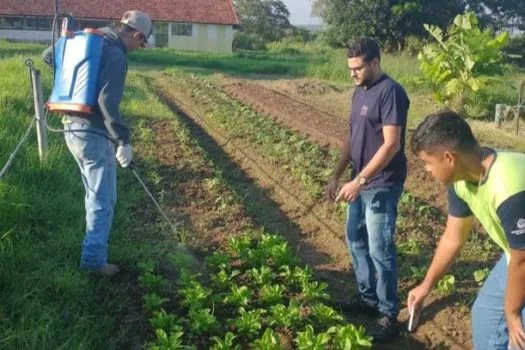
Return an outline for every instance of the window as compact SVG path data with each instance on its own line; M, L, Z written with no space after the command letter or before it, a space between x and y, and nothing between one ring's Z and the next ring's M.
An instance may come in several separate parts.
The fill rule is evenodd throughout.
M51 31L52 25L52 18L36 17L24 17L26 18L18 17L0 17L0 28L5 29L13 29L36 30Z
M22 29L23 25L23 18L19 17L4 17L0 18L0 27L4 29Z
M25 21L24 29L33 30L38 30L37 19L36 17L27 17L26 16Z
M155 22L154 24L155 30L155 34L164 35L168 35L169 31L168 27L168 23L164 22Z
M52 29L52 24L53 20L50 18L46 18L38 17L37 20L38 29L41 30L51 31Z
M193 34L193 26L192 24L180 23L173 23L172 26L172 35L177 36L192 36Z

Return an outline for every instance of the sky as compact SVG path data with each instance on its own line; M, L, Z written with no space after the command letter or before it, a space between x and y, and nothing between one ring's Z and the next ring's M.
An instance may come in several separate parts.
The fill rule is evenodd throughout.
M287 6L290 12L290 21L292 25L302 25L321 24L320 19L311 17L311 7L313 0L282 0Z

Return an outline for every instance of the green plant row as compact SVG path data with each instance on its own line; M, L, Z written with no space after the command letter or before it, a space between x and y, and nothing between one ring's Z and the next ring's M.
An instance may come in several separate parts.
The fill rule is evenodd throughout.
M138 280L145 293L143 307L151 317L149 322L157 338L146 346L150 349L285 349L289 348L304 349L362 349L371 347L371 337L367 336L364 329L347 323L339 312L329 305L329 297L326 291L327 285L313 280L311 269L301 267L297 264L298 260L293 254L284 238L274 235L263 234L259 239L253 239L253 233L248 233L230 239L225 252L216 252L205 259L206 273L192 274L190 262L181 255L172 254L168 260L178 272L179 277L176 282L168 281L154 262L149 261L138 264L142 274Z
M221 90L208 79L188 73L172 70L170 72L176 80L178 85L191 93L195 103L199 104L209 117L221 127L230 137L243 139L251 143L253 147L259 149L257 153L263 157L270 164L278 165L304 184L312 196L316 199L320 198L324 192L324 187L330 176L338 156L337 152L323 148L289 130L282 127L270 118L263 116L248 106L236 100Z

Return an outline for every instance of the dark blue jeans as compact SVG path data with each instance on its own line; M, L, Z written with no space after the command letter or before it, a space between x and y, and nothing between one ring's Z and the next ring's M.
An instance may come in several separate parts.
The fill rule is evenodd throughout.
M346 229L346 239L352 258L352 263L361 296L365 302L377 308L381 313L390 317L398 316L400 306L397 292L398 278L396 248L394 241L395 227L397 215L397 206L403 190L403 186L383 187L363 190L355 201L349 202Z
M506 291L508 269L506 256L504 254L495 266L480 290L473 306L471 315L472 323L473 346L475 350L507 350L509 339L508 331L504 309L505 289ZM522 317L525 321L525 309L522 309Z

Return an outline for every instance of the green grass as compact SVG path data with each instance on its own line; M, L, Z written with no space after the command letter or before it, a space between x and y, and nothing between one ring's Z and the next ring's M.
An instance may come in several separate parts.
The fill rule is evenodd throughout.
M248 51L235 52L230 54L224 53L183 52L172 49L154 49L138 51L130 55L130 62L140 65L157 65L163 67L177 67L182 68L195 67L213 71L225 72L234 75L261 75L299 77L308 77L326 80L339 83L350 83L350 76L346 66L345 51L341 49L333 49L321 46L304 46L300 47L280 46L276 44L267 51L258 52ZM404 55L385 55L383 62L384 70L396 78L413 78L420 75L415 58Z
M10 42L5 40L0 40L0 58L5 58L13 56L36 55L40 53L44 50L46 46L41 44L21 43L14 42Z
M6 174L0 181L0 285L0 349L86 349L119 348L128 343L131 330L121 321L125 305L129 303L128 284L134 281L105 280L78 271L80 248L84 233L84 193L78 169L63 140L63 135L50 134L48 159L44 164L40 164L37 153L36 138L33 132ZM149 223L149 231L130 214L132 209L147 200L138 184L130 173L119 168L118 199L110 245L110 259L121 265L133 267L137 260L159 254L162 241ZM13 149L20 139L33 115L31 89L22 56L0 60L0 137L2 141L0 148L0 166L4 165ZM142 130L136 121L140 118L154 118L165 116L166 111L146 88L140 79L131 73L122 109L135 126L136 142L146 138L147 132ZM38 67L42 69L45 84L49 88L51 71L39 63L38 57L33 57ZM141 166L148 167L148 158L140 160ZM51 122L57 127L61 124L57 118ZM160 243L151 244L152 239ZM50 92L46 88L45 97Z

